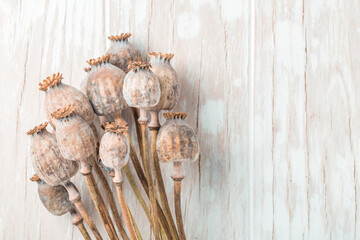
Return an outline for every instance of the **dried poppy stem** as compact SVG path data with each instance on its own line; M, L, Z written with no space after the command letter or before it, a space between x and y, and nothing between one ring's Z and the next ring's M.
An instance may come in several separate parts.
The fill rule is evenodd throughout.
M91 240L91 238L85 227L83 223L83 219L79 213L74 209L76 208L71 208L69 211L70 215L71 213L72 221L73 225L77 227L83 236L85 240Z
M76 225L83 236L85 240L91 240L91 239L83 223L82 222L80 223L77 225Z
M124 240L129 240L129 238L121 222L121 218L118 211L114 197L111 189L108 183L104 174L101 169L96 162L95 158L91 157L90 158L90 162L94 168L95 172L99 179L103 187L110 206L110 208L114 217L115 223L116 224L121 236Z
M82 201L81 202L81 197L78 191L72 182L69 181L63 185L65 187L69 194L69 199L76 207L80 214L86 222L92 231L94 235L97 240L102 240L102 238L93 220L85 208Z
M119 239L116 233L116 231L113 224L109 214L96 182L93 175L91 171L87 172L89 173L82 173L84 177L90 193L96 208L99 214L107 232L111 240L112 239Z
M186 239L182 217L181 208L181 183L184 178L184 176L181 169L181 162L174 162L174 172L172 176L172 178L174 181L174 198L175 212L177 225L180 237L181 240L185 240Z
M138 228L136 224L132 214L128 206L126 200L125 202L128 212L131 224L133 225L137 239L140 240L142 240L142 237Z
M134 192L145 212L148 218L150 225L154 232L156 231L156 227L154 223L154 219L152 218L148 208L135 182L132 174L127 164L124 168L125 173ZM140 181L147 181L145 175L144 175L140 164L137 158L135 150L133 145L128 131L124 131L123 135L128 139L130 147L130 153L131 159L134 159L133 163L136 170L140 179ZM115 121L117 125L123 125L127 126L127 124L125 120L121 117L121 113L117 114L113 114Z
M130 157L134 166L135 170L147 196L149 197L149 190L148 183L143 170L141 164L139 160L134 146L131 139L130 135L128 131L125 131L124 134L128 140L129 141L130 149ZM179 239L177 238L172 237L169 226L164 213L159 204L157 198L156 206L160 222L162 227L163 227L166 235L168 239ZM140 125L137 120L136 122L135 120L138 142L140 147L140 151L142 154L142 144L141 129ZM134 119L138 119L139 115L137 109L133 108L132 109ZM120 124L124 121L122 119L118 119L117 121L115 118L115 122Z
M135 232L135 234L137 238L138 239L142 239L141 235L137 226L134 219L128 206L126 201L125 199L125 203L127 210L127 211L129 215L129 219L132 226ZM109 172L110 176L114 179L115 175L115 171L113 170ZM122 168L125 170L126 173L128 170L130 171L127 165ZM130 182L131 182L130 178L129 181ZM115 181L114 184L116 185ZM133 181L133 178L132 179Z
M56 138L61 152L65 158L79 161L81 165L80 173L84 176L85 180L94 203L100 217L111 240L113 239L117 240L118 237L111 219L92 173L92 168L88 161L89 156L95 153L95 134L90 125L82 118L75 114L76 109L75 105L68 105L67 107L60 109L50 114L57 120ZM76 128L77 132L73 133Z
M141 156L143 156L141 145L142 147L142 145L141 128L139 122L137 121L139 117L139 110L135 108L131 108L135 122L137 137L138 142Z
M116 188L119 201L120 205L123 215L125 222L130 234L130 236L132 240L136 240L137 238L135 232L134 227L131 223L131 222L127 206L123 193L122 188L122 182L114 182Z
M144 189L144 190L148 197L149 197L149 192L148 183L143 170L142 168L135 149L130 136L128 132L124 132L124 133L127 138L129 142L130 148L130 156L138 177ZM164 229L166 235L167 235L168 239L179 239L177 238L173 238L170 231L169 225L164 214L157 200L156 205L156 206L158 213L159 219L161 224ZM141 129L140 125L136 120L136 128L138 141L141 151L142 142L141 133ZM132 107L134 119L138 119L139 117L138 112L137 114L137 109L133 108Z
M149 191L150 207L152 215L154 226L154 235L156 240L160 239L159 238L159 233L158 216L156 204L156 194L152 177L150 162L148 152L147 126L148 119L147 118L146 114L146 110L142 109L140 111L140 117L138 120L139 123L141 128L142 144L143 154L143 161L145 172L146 177L148 182Z
M179 237L176 228L175 223L171 214L170 208L168 200L165 189L165 187L162 175L158 157L156 151L156 141L158 133L160 128L160 124L158 119L158 115L159 111L150 111L151 117L151 121L149 125L149 127L151 135L151 152L152 160L155 172L155 175L158 182L158 187L163 208L166 219L169 224L172 236L175 239L179 239Z
M185 234L183 222L182 218L181 207L181 181L175 180L174 181L174 190L175 206L175 210L176 220L181 240L185 240L186 239Z
M128 165L126 165L123 169L134 192L140 203L140 204L144 210L145 213L148 219L152 229L154 228L154 224L153 224L150 212L147 206L145 201L142 196L138 188Z

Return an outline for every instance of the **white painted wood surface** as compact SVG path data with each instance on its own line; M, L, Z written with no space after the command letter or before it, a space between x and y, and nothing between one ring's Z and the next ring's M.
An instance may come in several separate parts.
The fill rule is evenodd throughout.
M36 185L28 180L33 173L25 131L46 119L43 107L44 94L38 90L38 82L54 72L63 72L65 83L78 87L85 74L82 70L87 59L102 55L109 46L108 35L130 31L133 35L130 40L145 54L148 50L176 53L172 62L182 82L181 100L176 109L189 112L188 122L196 128L201 144L201 161L187 166L183 190L183 206L186 231L189 239L360 239L359 207L360 101L360 49L358 45L360 38L359 1L323 0L310 1L280 0L267 1L263 0L136 1L126 0L87 1L1 0L0 5L0 115L1 134L0 147L0 239L81 239L78 230L72 226L69 216L56 217L49 214L38 199ZM126 196L138 222L145 239L149 239L150 231L142 210L126 182ZM79 187L85 203L100 226L100 222L81 176L76 176L74 181ZM163 166L169 197L172 201L171 166Z

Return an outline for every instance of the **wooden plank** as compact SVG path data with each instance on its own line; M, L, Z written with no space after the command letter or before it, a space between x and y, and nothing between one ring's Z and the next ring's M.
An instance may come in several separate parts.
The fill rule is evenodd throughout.
M358 200L356 194L358 187L358 172L356 168L356 155L353 140L359 137L358 130L352 126L354 119L359 117L357 110L359 106L358 88L359 84L357 79L353 75L354 62L351 58L359 53L359 48L349 48L349 44L359 38L359 31L354 31L354 27L359 27L359 22L353 22L354 15L359 9L359 4L353 0L345 3L338 1L332 1L316 4L310 1L306 1L304 11L306 31L307 59L306 70L307 115L309 171L308 196L310 206L309 213L309 238L357 239L360 237L356 233Z
M0 141L0 162L1 186L9 191L1 191L0 222L0 239L81 239L79 231L73 227L69 216L56 217L49 214L37 198L37 186L28 180L33 173L26 131L46 119L43 109L44 94L38 90L38 82L54 72L63 71L66 83L78 87L85 74L82 69L88 59L102 55L111 44L106 36L130 31L133 35L130 40L141 50L145 59L147 51L159 51L176 53L172 63L178 74L182 85L181 100L174 110L189 112L188 123L194 127L200 137L201 157L200 162L185 164L186 177L183 183L183 200L182 204L185 228L189 239L359 239L359 167L357 163L360 143L359 107L360 103L359 61L360 21L358 17L359 3L355 1L270 1L258 0L253 3L247 0L235 1L218 0L192 1L91 0L87 1L16 1L6 0L0 2L0 47L2 54L0 61L0 92L2 137ZM151 233L144 214L126 180L123 190L145 239L151 239ZM74 180L81 192L84 202L105 237L105 231L91 201L89 193L81 176L76 176ZM173 201L171 172L173 166L163 164L162 168L169 200ZM127 113L126 120L132 120Z
M259 169L254 173L255 191L254 203L255 221L255 238L295 239L306 234L307 228L307 191L306 178L307 174L306 147L306 123L305 108L306 100L304 79L305 57L305 52L302 10L302 3L298 1L276 1L272 3L267 1L259 1L256 6L255 65L255 124L254 128L255 134L255 165L254 169Z

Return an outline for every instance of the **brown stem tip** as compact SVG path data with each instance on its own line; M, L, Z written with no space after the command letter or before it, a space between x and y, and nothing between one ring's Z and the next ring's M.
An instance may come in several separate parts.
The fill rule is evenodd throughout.
M126 40L133 34L129 33L121 33L121 35L112 35L108 37L109 40L114 41L119 41Z
M174 57L174 54L169 53L165 53L157 52L159 53L153 52L148 52L147 54L150 56L154 56L152 57L163 59L169 61Z
M124 124L118 125L114 122L106 122L101 126L104 128L105 132L111 132L115 133L122 134L128 131L128 127L127 124Z
M32 134L37 133L45 129L46 129L46 128L48 124L48 122L45 122L41 124L37 126L36 126L32 129L27 132L26 134L29 135L34 135Z
M185 112L167 112L169 113L165 113L162 115L166 118L164 119L185 119L187 117L187 113Z
M86 67L82 69L86 72L90 72L91 71L91 67Z
M67 107L57 109L55 112L51 113L51 116L57 119L60 119L71 116L75 111L75 108L77 108L73 105L70 105L66 106Z
M110 58L110 55L108 54L106 55L104 55L95 59L91 59L87 61L88 64L92 66L96 66L100 64L109 62Z
M150 63L139 61L134 61L129 63L128 68L129 70L133 70L134 73L137 69L144 69L148 70L152 67Z
M29 179L33 182L39 182L41 180L40 177L36 174L35 174Z
M40 88L38 90L45 91L48 89L58 85L59 84L60 84L63 78L61 73L56 73L58 74L52 74L52 76L48 76L46 79L39 83Z

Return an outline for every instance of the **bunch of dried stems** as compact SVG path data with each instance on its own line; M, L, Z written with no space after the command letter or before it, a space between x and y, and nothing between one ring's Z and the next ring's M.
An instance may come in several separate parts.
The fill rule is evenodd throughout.
M52 134L46 130L47 123L41 124L26 133L31 136L32 163L36 173L31 180L38 183L38 193L43 204L52 214L59 215L69 212L73 219L73 224L77 226L85 239L92 239L83 224L83 218L96 239L103 239L90 215L82 203L79 191L70 180L79 170L84 177L94 204L110 239L119 239L118 233L122 239L143 239L123 193L123 171L147 217L155 239L167 239L182 240L186 239L181 211L181 183L184 178L182 162L198 160L199 152L199 144L195 132L185 121L187 114L180 112L164 112L165 122L161 127L159 119L159 112L172 110L178 102L180 94L180 85L176 72L169 62L175 54L149 52L150 63L142 60L140 52L129 42L130 33L123 34L107 37L113 42L106 55L86 61L90 66L83 69L88 73L81 85L81 91L63 83L62 73L52 74L40 83L40 90L45 92L45 111L53 129ZM174 202L176 225L172 215L159 162L173 162L174 168L172 175L174 183ZM131 107L134 120L140 156L139 157L129 133L128 124L122 116L122 111ZM107 181L106 173L113 179L126 229L123 226L111 188ZM111 218L103 197L91 169L94 169L103 189L113 217ZM102 127L104 131L97 132L93 121L96 116L100 117ZM138 186L129 166L133 167L142 186ZM140 187L147 195L142 196ZM150 131L150 143L147 137ZM118 228L117 232L112 221ZM132 165L127 164L131 159Z

